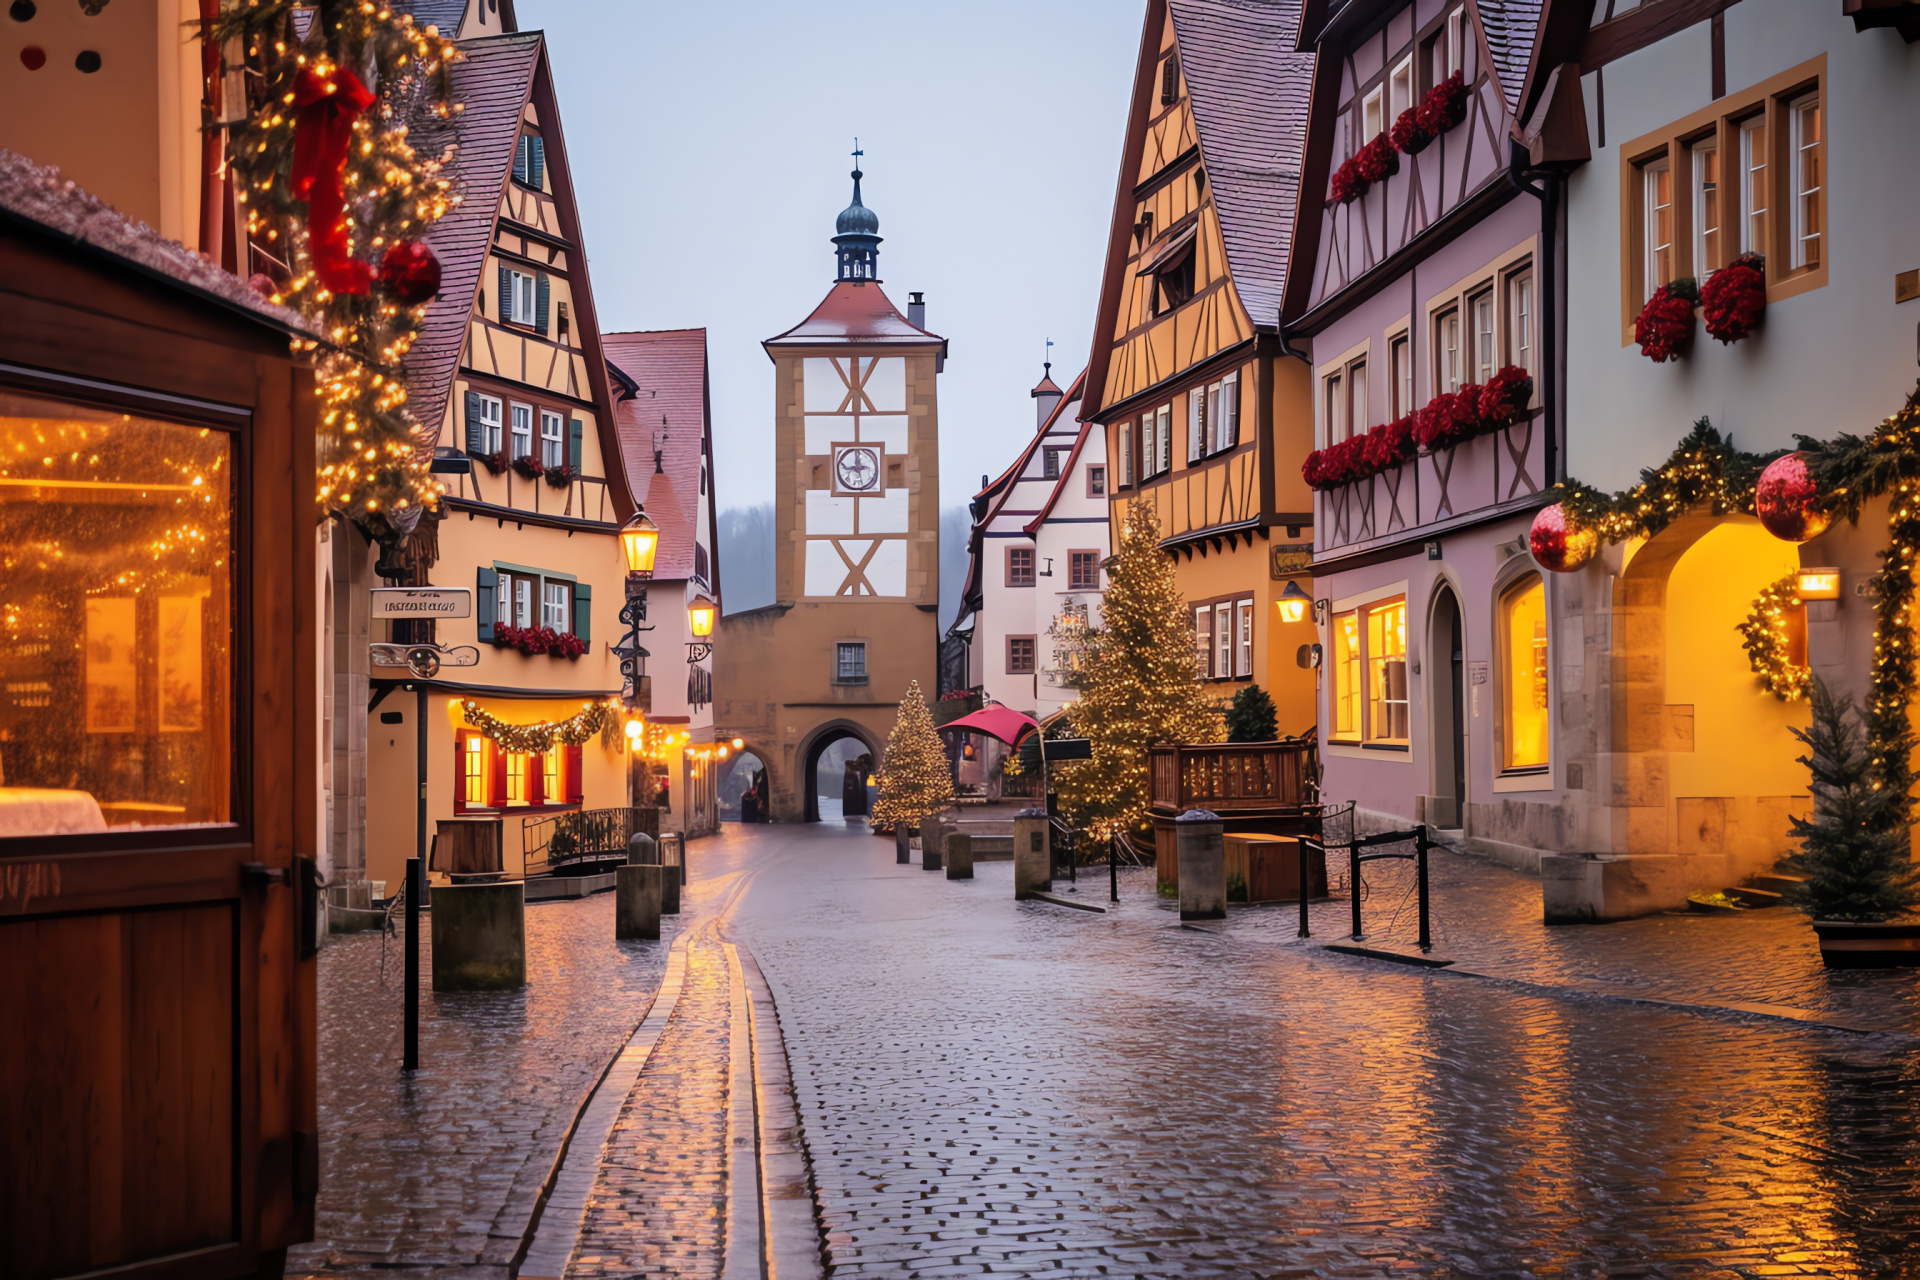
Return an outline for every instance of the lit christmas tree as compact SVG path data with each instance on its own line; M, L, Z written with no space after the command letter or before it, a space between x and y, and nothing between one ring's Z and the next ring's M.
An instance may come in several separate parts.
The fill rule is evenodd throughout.
M1808 729L1791 731L1809 750L1799 758L1812 774L1813 819L1788 818L1801 850L1782 861L1785 867L1808 878L1788 895L1795 905L1816 919L1875 923L1896 918L1920 905L1920 865L1911 861L1907 828L1896 816L1897 798L1875 781L1873 762L1854 723L1854 708L1850 698L1835 699L1820 679L1811 680L1812 723Z
M1085 664L1069 681L1081 694L1067 711L1075 730L1092 741L1092 760L1061 768L1055 775L1056 789L1078 827L1105 835L1137 828L1148 810L1148 748L1158 743L1219 741L1222 731L1221 716L1211 696L1197 680L1191 614L1176 585L1173 561L1158 545L1160 530L1153 506L1137 500L1128 509L1121 545L1110 568L1100 627L1091 634Z
M916 679L902 699L878 775L879 792L869 822L880 830L902 824L914 828L925 818L943 812L955 804L950 764Z

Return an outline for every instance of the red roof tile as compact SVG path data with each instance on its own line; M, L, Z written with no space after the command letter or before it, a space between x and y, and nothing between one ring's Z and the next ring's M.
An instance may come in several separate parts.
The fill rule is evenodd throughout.
M311 333L300 314L267 301L239 278L202 255L121 212L62 176L57 168L39 165L13 150L0 147L0 214L32 225L138 271L288 332Z
M1471 0L1478 17L1477 26L1483 35L1493 78L1503 94L1509 115L1517 117L1521 109L1520 97L1539 36L1543 0Z
M764 346L834 345L839 343L921 345L945 342L944 338L912 325L897 311L876 282L839 281L808 318L790 330L765 341Z
M693 577L698 523L705 509L700 489L708 426L706 329L604 333L601 343L609 363L638 387L634 395L617 397L615 408L622 460L631 491L661 531L655 571L655 579L678 580ZM659 471L655 470L654 451L665 419Z

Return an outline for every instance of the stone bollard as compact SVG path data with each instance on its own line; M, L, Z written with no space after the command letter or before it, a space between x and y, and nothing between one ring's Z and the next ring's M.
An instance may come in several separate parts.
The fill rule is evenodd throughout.
M1015 898L1020 900L1051 889L1051 857L1049 819L1044 808L1032 808L1015 813L1014 822Z
M616 939L659 939L664 868L656 865L639 864L617 868L616 903Z
M629 840L628 865L643 865L662 866L663 874L660 898L660 913L664 915L677 915L680 911L680 891L681 883L680 868L663 865L663 851L655 838L645 833L636 833Z
M658 844L654 837L645 833L635 833L629 840L627 861L629 865L660 865L661 856Z
M945 836L944 857L946 878L950 880L969 880L974 878L973 863L972 838L970 834L956 832Z
M432 989L443 992L509 990L526 985L524 886L519 882L438 886L431 891Z
M910 865L910 832L906 825L902 823L896 823L895 831L896 847L896 862L900 865Z
M1196 809L1184 812L1175 819L1180 916L1183 921L1222 919L1226 916L1225 859L1222 820L1210 811Z
M942 870L944 850L947 835L947 821L945 814L930 816L924 819L921 827L922 869L932 871Z

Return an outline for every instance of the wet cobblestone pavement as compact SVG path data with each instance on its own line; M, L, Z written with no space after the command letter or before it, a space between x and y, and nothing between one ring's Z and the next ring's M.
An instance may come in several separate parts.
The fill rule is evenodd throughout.
M659 943L615 943L612 894L570 902L534 904L526 912L529 986L515 993L434 994L429 988L431 937L422 937L421 1068L410 1082L401 1076L403 939L387 939L383 980L379 934L337 935L321 953L319 975L321 1175L316 1242L293 1250L288 1275L385 1276L416 1274L504 1277L546 1175L584 1095L643 1016L660 979L676 925L669 917Z
M1345 927L1345 902L1316 907L1313 942L1293 938L1297 915L1282 907L1236 911L1222 924L1183 929L1141 872L1127 875L1120 909L1104 917L1011 901L1011 865L983 862L971 883L896 866L884 841L818 827L731 829L717 844L750 847L759 874L732 924L774 986L810 1146L833 1275L1434 1276L1920 1275L1920 1076L1910 1038L1560 994L1327 954L1317 945ZM1914 974L1828 981L1800 924L1783 912L1547 930L1538 923L1538 881L1475 860L1442 855L1435 872L1440 949L1483 971L1551 986L1620 985L1685 999L1727 998L1845 1012L1876 1025L1910 1025ZM1383 875L1368 898L1384 910L1400 896ZM1078 896L1105 905L1104 875Z

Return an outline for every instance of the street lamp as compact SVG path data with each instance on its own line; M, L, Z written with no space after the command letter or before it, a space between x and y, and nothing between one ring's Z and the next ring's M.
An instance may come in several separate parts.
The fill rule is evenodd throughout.
M1279 616L1283 622L1296 623L1304 620L1308 608L1312 601L1310 596L1300 588L1296 582L1289 580L1278 601Z
M619 539L627 570L624 605L619 615L620 623L628 629L614 651L619 657L626 701L631 705L640 695L647 651L639 644L638 632L654 628L642 625L647 618L647 583L652 577L659 540L659 527L648 518L643 508L638 508L619 531Z
M690 664L700 661L712 653L711 638L718 606L702 592L687 604L689 632L693 639L688 645L688 660Z

